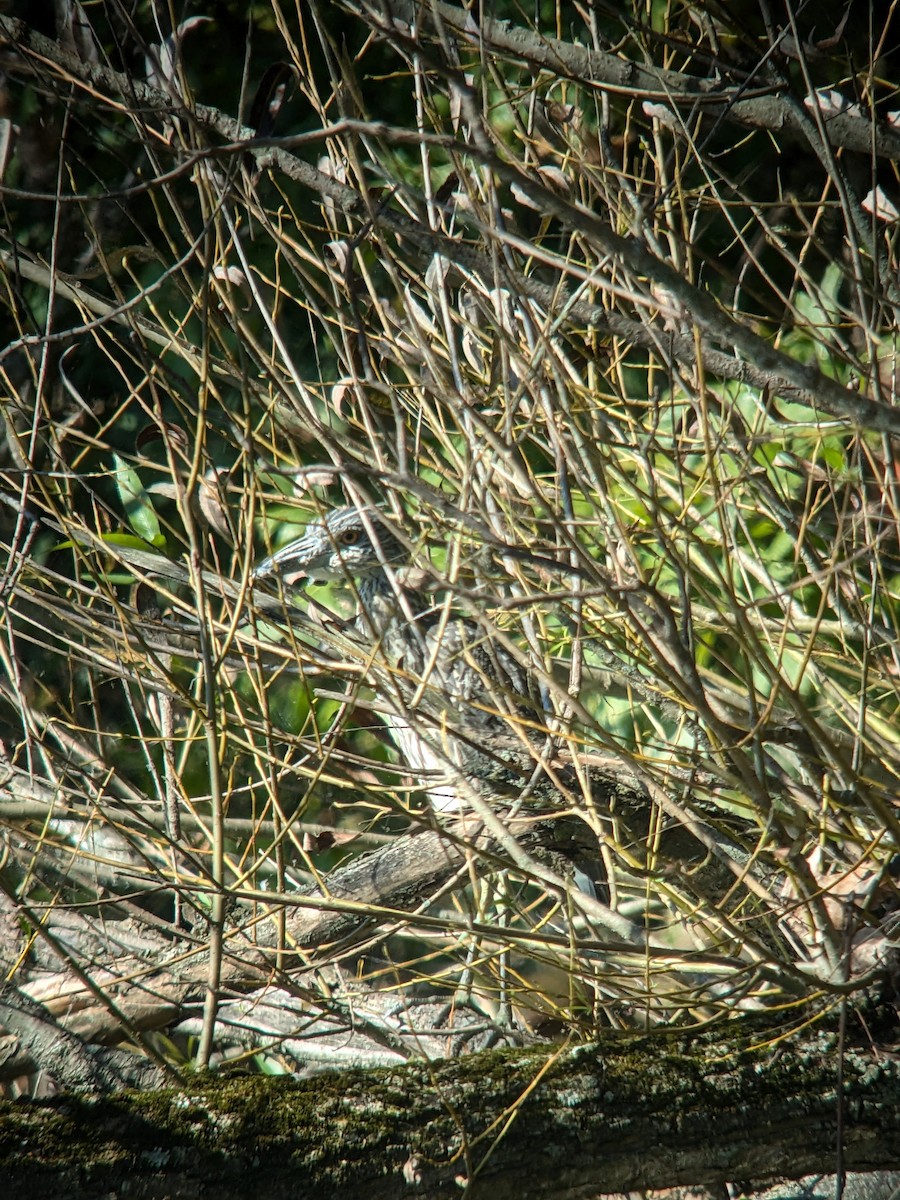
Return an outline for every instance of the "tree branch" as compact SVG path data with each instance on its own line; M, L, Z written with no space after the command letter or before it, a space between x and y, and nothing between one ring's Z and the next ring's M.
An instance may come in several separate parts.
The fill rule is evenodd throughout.
M152 1197L216 1194L217 1200L246 1196L247 1180L270 1200L292 1197L377 1200L408 1193L436 1198L468 1195L517 1200L523 1195L548 1200L687 1184L719 1188L728 1181L763 1182L833 1169L837 1057L833 1037L819 1031L769 1043L761 1027L754 1034L639 1038L610 1035L593 1044L554 1051L494 1051L451 1062L321 1076L299 1083L244 1079L214 1086L195 1083L190 1090L91 1100L68 1096L61 1102L0 1106L0 1171L20 1200L42 1200L46 1195ZM842 1055L846 1167L852 1171L900 1166L900 1067L894 1058L852 1048Z
M773 344L727 314L709 292L694 285L632 238L623 238L584 206L570 203L519 168L483 151L479 155L507 181L516 183L567 226L590 232L601 248L632 273L646 278L677 299L700 329L704 363L714 375L779 392L868 429L900 434L900 414L896 409L840 385L809 364L803 364L774 348ZM252 154L260 163L283 171L287 176L335 202L345 215L360 218L413 244L426 260L438 254L484 279L488 287L494 287L496 264L490 256L433 231L407 215L379 205L375 210L363 195L281 149L292 139L253 139L253 132L212 108L197 104L190 113L179 113L171 98L126 75L79 60L19 22L0 16L0 34L11 38L19 52L35 61L53 61L86 84L100 85L151 111L187 117L229 139L234 144L216 152ZM662 347L691 371L697 366L697 342L691 333L669 333L609 311L598 305L575 300L565 305L569 315L659 355ZM561 307L559 285L551 286L506 269L505 285L550 310ZM454 28L465 29L467 13L445 5L435 5L435 11ZM721 346L737 347L739 358L722 351ZM467 152L478 154L478 146L468 145ZM623 64L629 71L639 69L633 64Z

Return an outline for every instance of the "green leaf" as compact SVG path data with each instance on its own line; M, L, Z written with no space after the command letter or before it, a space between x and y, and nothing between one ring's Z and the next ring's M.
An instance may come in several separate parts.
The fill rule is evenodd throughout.
M152 543L141 537L134 534L122 532L108 532L100 535L100 540L105 544L146 551L156 551L163 542Z
M151 498L141 482L137 472L117 454L114 457L114 471L117 486L126 517L133 530L144 542L158 548L166 544Z

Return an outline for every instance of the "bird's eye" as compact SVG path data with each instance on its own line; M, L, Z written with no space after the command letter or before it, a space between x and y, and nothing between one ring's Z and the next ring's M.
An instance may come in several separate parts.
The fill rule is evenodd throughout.
M346 529L339 534L339 543L344 546L354 546L360 539L360 529Z

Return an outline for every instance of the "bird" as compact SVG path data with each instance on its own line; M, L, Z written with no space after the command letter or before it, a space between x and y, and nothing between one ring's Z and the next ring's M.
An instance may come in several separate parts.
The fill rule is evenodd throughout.
M305 533L259 563L254 572L256 581L277 576L286 587L295 588L313 581L339 583L350 588L356 596L355 630L366 646L377 669L377 687L388 732L409 772L418 778L433 808L440 813L465 808L464 792L472 786L482 796L525 776L535 757L530 742L545 723L539 697L527 671L510 651L490 637L481 623L452 613L447 605L397 577L411 562L411 555L376 506L351 505L333 508L307 526Z

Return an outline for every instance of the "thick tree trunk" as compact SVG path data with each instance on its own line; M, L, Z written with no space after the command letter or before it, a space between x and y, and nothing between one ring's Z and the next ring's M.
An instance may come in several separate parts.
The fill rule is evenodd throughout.
M568 1198L678 1185L720 1187L725 1180L761 1186L768 1181L835 1169L839 1111L843 1124L843 1167L852 1171L900 1168L900 1066L894 1057L868 1049L848 1049L839 1057L834 1036L825 1031L778 1041L760 1025L755 1032L742 1021L740 1032L721 1036L610 1036L595 1044L550 1051L488 1052L459 1061L320 1076L298 1083L255 1078L97 1100L75 1097L0 1108L0 1174L17 1200L48 1197L209 1197L243 1200L253 1192L272 1200L289 1197L378 1200L402 1195Z

